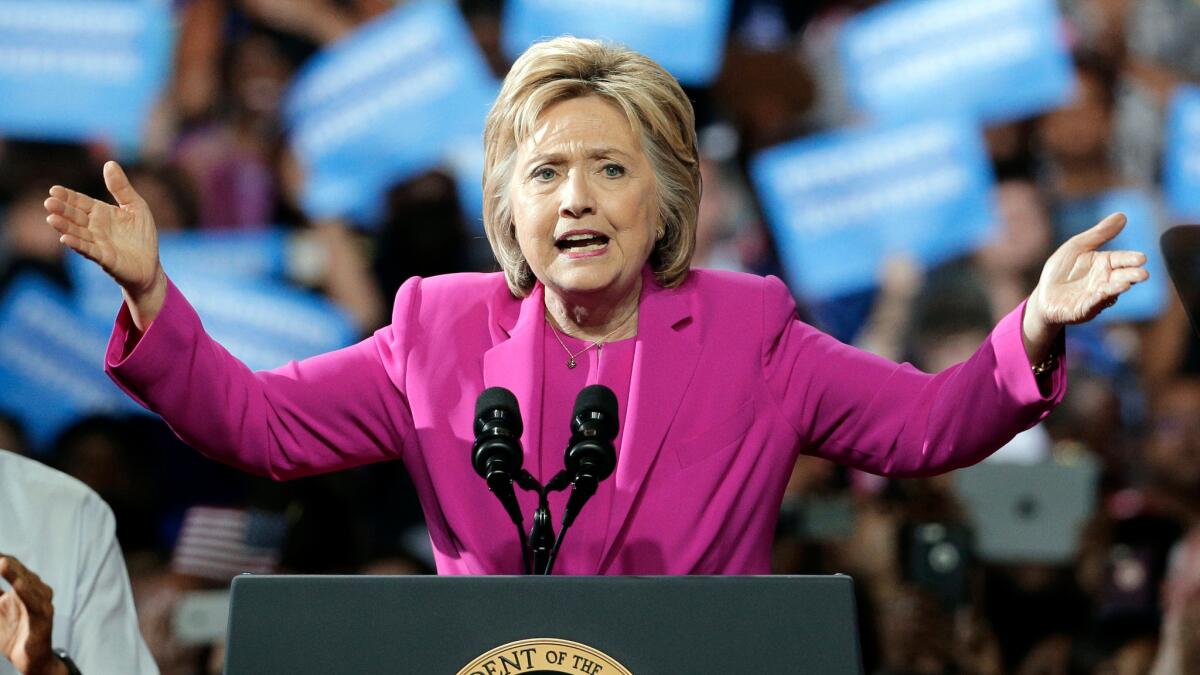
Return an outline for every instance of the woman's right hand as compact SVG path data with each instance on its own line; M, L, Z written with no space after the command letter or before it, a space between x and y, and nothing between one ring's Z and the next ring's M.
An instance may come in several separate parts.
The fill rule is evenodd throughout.
M59 232L61 242L83 256L95 262L121 286L136 328L144 332L160 311L165 298L167 283L159 259L156 227L147 203L133 188L121 167L114 160L104 164L103 173L106 186L117 202L115 206L61 186L53 186L44 205L48 213L47 222Z

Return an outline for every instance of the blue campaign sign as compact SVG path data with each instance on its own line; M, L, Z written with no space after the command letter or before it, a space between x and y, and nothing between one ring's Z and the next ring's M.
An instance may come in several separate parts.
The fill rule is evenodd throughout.
M80 417L90 414L129 412L140 408L120 391L103 372L103 358L108 336L107 328L80 315L64 292L38 277L30 275L16 279L0 302L0 407L18 417L26 427L35 447L44 448L68 425Z
M460 209L472 231L477 234L483 234L483 198L482 179L484 168L484 153L480 137L476 135L468 135L463 137L452 146L447 156L447 163L456 183L456 193Z
M172 279L193 305L212 336L253 369L260 370L278 367L291 360L297 360L349 345L356 339L358 333L349 318L332 303L316 295L278 283L267 281L254 282L217 280L210 277L175 272Z
M1195 222L1200 220L1200 86L1186 85L1178 88L1169 105L1164 143L1163 185L1168 206L1175 217Z
M159 252L164 268L175 271L188 270L218 278L234 278L257 279L280 278L284 275L287 234L282 228L265 228L256 230L200 231L164 233L159 236Z
M705 86L716 77L722 64L724 44L730 18L731 0L571 0L508 0L504 9L502 43L507 54L513 59L536 41L568 34L576 37L602 39L622 44L647 56L661 65L685 85Z
M388 185L441 165L452 143L480 128L498 87L458 8L447 0L417 0L398 7L314 56L297 76L285 99L284 114L294 147L307 175L302 206L314 217L350 216L363 222L378 218L381 198Z
M751 177L777 241L792 286L811 299L827 299L873 287L885 255L904 253L930 265L978 247L990 237L996 218L992 194L994 180L979 127L961 118L933 118L920 121L844 130L793 141L762 152L751 160Z
M0 109L0 136L71 140L106 139L126 147L136 147L149 114L168 79L174 34L170 0L0 0L0 90L4 97Z
M838 45L850 96L861 109L879 116L909 115L941 111L959 111L989 123L1028 116L1066 103L1073 91L1074 75L1055 0L894 0L863 12L846 23Z
M252 230L168 232L159 234L159 252L164 269L171 270L172 275L206 276L214 279L241 280L256 282L284 278L288 234L283 228L264 228ZM81 304L101 321L110 321L121 301L116 285L98 266L77 255L68 257L68 269L81 298L90 299Z
M1110 214L1120 212L1127 216L1128 222L1120 234L1105 246L1103 250L1136 250L1147 254L1146 268L1150 275L1148 280L1138 284L1121 296L1117 303L1097 317L1100 322L1148 321L1158 317L1164 309L1168 296L1168 277L1158 245L1161 228L1160 210L1150 195L1139 189L1127 188L1109 191L1097 196L1075 200L1057 205L1054 213L1059 239L1064 241L1071 236L1091 227Z
M170 277L196 310L209 334L253 370L273 369L286 363L349 345L357 338L357 331L350 319L333 304L320 297L267 278L225 276L191 266L166 267ZM123 300L117 285L93 264L73 255L69 269L77 290L77 301L80 311L95 321L103 321L110 327Z

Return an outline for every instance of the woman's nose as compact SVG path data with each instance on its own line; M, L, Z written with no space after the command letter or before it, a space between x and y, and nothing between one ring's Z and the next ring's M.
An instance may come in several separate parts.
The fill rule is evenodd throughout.
M592 196L591 188L583 171L571 170L562 185L560 209L560 217L577 219L595 213L595 206Z

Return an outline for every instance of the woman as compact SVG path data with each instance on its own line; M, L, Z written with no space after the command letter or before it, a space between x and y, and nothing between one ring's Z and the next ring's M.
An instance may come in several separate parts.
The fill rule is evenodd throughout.
M440 574L518 573L523 559L505 512L474 474L469 461L474 398L487 386L513 390L524 414L526 467L543 482L561 468L573 398L586 384L604 383L617 393L621 425L616 469L575 523L555 567L561 574L764 573L769 570L772 534L787 477L799 451L890 476L926 475L973 464L1043 417L1065 392L1061 326L1090 319L1146 274L1141 253L1094 251L1121 230L1123 217L1110 217L1053 254L1030 300L1004 318L971 359L933 377L849 348L797 320L791 294L778 279L690 269L700 185L692 107L674 79L642 55L591 41L562 38L534 45L515 63L488 118L485 133L485 225L503 274L463 274L410 280L398 291L391 324L358 345L263 373L252 373L205 335L199 319L159 266L152 217L115 162L103 171L116 208L56 185L45 205L64 244L95 261L117 280L126 293L106 358L106 370L136 400L162 415L181 437L211 458L280 480L395 458L405 461L425 510ZM527 492L520 499L527 520L536 503ZM564 493L551 500L553 513L563 513Z

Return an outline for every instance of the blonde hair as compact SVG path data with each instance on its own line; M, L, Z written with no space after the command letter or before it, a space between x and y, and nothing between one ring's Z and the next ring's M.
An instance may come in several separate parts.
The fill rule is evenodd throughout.
M671 288L684 282L694 253L701 184L693 108L677 81L653 60L624 47L573 37L561 37L531 45L513 64L488 115L484 132L483 215L486 235L514 296L523 297L533 288L536 280L517 242L509 192L518 145L530 136L542 111L555 102L596 94L613 104L625 114L635 134L639 136L656 177L658 201L657 239L649 259L659 284Z

